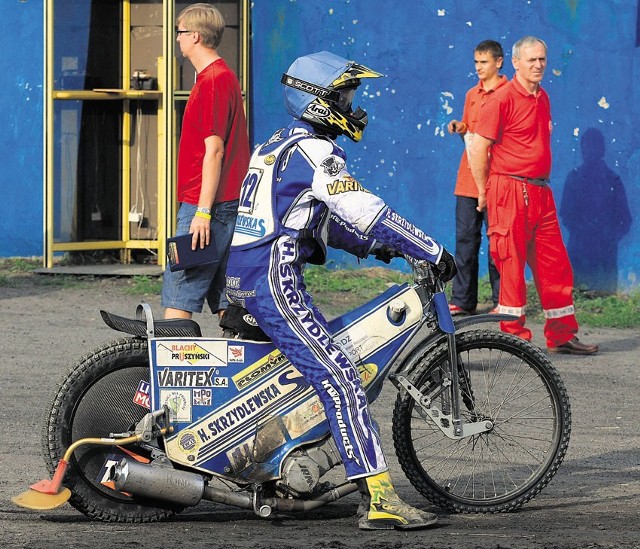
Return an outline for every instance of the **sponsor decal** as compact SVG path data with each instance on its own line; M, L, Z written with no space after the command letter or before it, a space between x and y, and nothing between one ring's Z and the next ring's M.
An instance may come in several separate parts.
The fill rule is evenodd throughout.
M245 322L250 325L256 327L259 325L253 316L254 315L249 314L245 314L243 317L244 322Z
M181 422L191 422L191 395L189 390L179 390L174 389L170 390L160 390L160 407L167 405L170 411L170 414L172 421Z
M213 367L226 366L226 341L222 340L213 340L209 341L205 340L192 341L188 340L158 340L156 343L156 364L159 366L206 366Z
M331 111L327 106L319 104L315 102L311 102L304 111L313 117L322 118L326 118L331 115Z
M192 404L195 406L211 406L212 402L212 389L193 389L192 394Z
M349 233L351 238L357 239L363 242L365 242L370 239L367 236L360 232L352 226L348 224L343 220L339 217L334 214L331 214L331 220L336 224L340 226L342 230Z
M363 387L367 387L375 378L377 374L378 370L378 366L374 363L368 363L366 364L359 364L357 367L358 371Z
M281 366L289 362L281 352L276 350L256 362L233 376L232 379L238 390L242 390L263 378L264 376Z
M150 410L151 409L150 398L150 384L142 379L139 384L133 399L133 402L138 405Z
M238 277L226 276L226 286L227 288L238 289L240 288L240 281L241 281L240 277Z
M336 92L315 84L287 75L285 75L283 83L286 85L304 92L312 94L322 98L332 98L336 96Z
M345 166L345 162L339 156L331 155L322 161L320 165L321 165L325 173L332 177L336 177Z
M110 454L106 458L104 463L100 469L96 478L97 482L111 489L115 490L115 483L109 480L112 467L116 466L123 458L132 459L141 463L150 463L150 460L123 447L117 447L118 451ZM125 492L124 491L125 495L131 495Z
M198 446L198 441L196 437L195 433L189 430L184 430L179 433L178 439L178 447L187 453L197 452Z
M234 304L244 307L246 306L246 297L255 297L256 293L256 290L237 290L231 289L227 287L227 295L230 300L234 302Z
M347 457L348 457L360 465L360 463L355 454L355 450L349 436L347 425L343 418L342 409L342 401L339 393L333 386L329 380L325 379L320 383L334 403L334 411L341 438L341 441Z
M364 192L369 193L369 191L365 188L356 180L350 176L345 176L335 180L331 183L327 185L327 190L330 195L335 195L347 192Z
M275 424L281 425L280 418L286 411L312 396L313 389L301 374L291 367L267 377L259 384L250 390L242 393L213 412L199 419L188 428L198 436L199 448L193 463L201 464L222 452L231 451L244 441L251 439L253 447L257 435L264 432L264 426L273 418ZM177 447L177 436L167 440L166 447L168 455L173 459L185 461L183 451Z
M272 154L270 154L264 159L264 163L267 165L273 165L276 159L276 156Z
M241 214L238 214L236 221L235 231L241 234L257 237L262 237L266 232L265 220L263 219Z
M318 395L316 393L312 398L308 399L295 409L285 415L282 419L287 430L290 439L298 438L326 419L323 406Z
M207 371L203 370L195 370L168 368L156 371L158 387L224 387L228 386L228 378L224 377L213 377L220 372L213 367Z
M275 383L271 384L263 388L230 407L223 414L211 419L207 424L205 429L198 430L198 434L203 442L222 434L239 422L249 418L282 394L281 388Z
M415 240L416 236L420 241L419 246L427 251L427 253L437 256L440 250L440 246L428 236L423 231L395 212L389 209L387 209L386 215L382 222L386 226L399 233L406 238Z
M245 357L245 347L241 345L229 345L228 348L228 358L227 356L228 363L244 363Z

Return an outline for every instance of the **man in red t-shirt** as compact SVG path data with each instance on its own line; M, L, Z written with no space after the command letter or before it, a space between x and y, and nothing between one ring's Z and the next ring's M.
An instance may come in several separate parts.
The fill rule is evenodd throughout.
M211 5L200 3L184 8L177 18L177 38L182 54L191 61L197 72L197 80L190 94L184 113L178 157L178 174L177 193L180 206L177 218L177 235L192 234L192 248L208 246L213 235L219 262L174 272L166 268L163 279L162 304L165 308L165 318L191 318L193 312L201 312L206 298L212 312L222 314L228 303L225 294L225 271L237 213L240 187L247 170L250 156L247 128L241 92L237 78L217 52L223 34L225 23L221 13Z
M478 84L469 90L466 94L462 120L451 120L448 125L448 132L462 136L466 147L460 161L454 193L456 197L456 236L455 259L458 271L452 282L452 296L449 307L452 315L475 313L478 300L478 287L479 253L482 236L482 229L486 222L485 211L477 211L478 201L478 189L468 163L468 148L471 142L481 107L495 90L507 83L506 77L499 74L504 58L502 46L497 41L485 40L476 46L474 53L474 63L479 80ZM499 274L489 254L488 259L489 276L494 307L498 306L499 288Z
M499 312L516 315L517 320L500 323L503 331L531 340L531 331L525 327L526 288L524 272L526 263L531 268L546 320L544 330L548 351L585 355L598 352L598 346L581 343L576 336L578 329L572 296L573 276L570 262L562 238L553 195L548 183L551 166L550 141L552 122L548 95L540 85L547 63L547 46L542 40L528 35L513 45L512 61L516 72L514 78L494 93L481 109L470 151L470 166L479 190L478 209L488 208L490 251L500 274Z

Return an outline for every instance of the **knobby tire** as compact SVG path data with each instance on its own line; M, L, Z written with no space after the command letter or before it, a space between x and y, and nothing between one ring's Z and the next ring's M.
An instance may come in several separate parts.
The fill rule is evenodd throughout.
M69 446L81 438L105 437L131 429L149 410L133 401L140 381L149 382L148 346L146 339L119 339L103 346L78 361L67 374L54 393L46 414L42 443L45 460L51 475ZM112 457L123 456L121 450L114 446L82 446L73 453L63 483L73 492L69 503L85 515L93 519L109 522L141 523L158 521L169 517L183 509L173 504L141 499L122 494L102 483L105 463ZM145 451L131 445L126 447L143 456Z
M461 412L464 421L489 420L495 425L490 431L460 439L449 439L430 418L426 419L418 412L418 404L404 390L398 395L393 416L393 434L395 448L401 467L414 487L431 502L450 511L465 513L496 513L516 510L535 496L549 483L560 467L568 447L571 428L571 416L569 399L561 378L546 355L529 342L505 333L489 330L474 330L456 334L456 341L460 372ZM401 369L407 376L407 380L426 395L442 378L442 373L449 360L447 344L444 340L436 345L425 345L423 351L413 352ZM447 406L439 396L432 400L437 407Z

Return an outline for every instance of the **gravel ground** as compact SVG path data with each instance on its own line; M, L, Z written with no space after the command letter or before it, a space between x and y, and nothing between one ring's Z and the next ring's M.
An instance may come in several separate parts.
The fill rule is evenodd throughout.
M450 548L454 549L541 548L636 548L640 546L638 507L640 492L640 381L639 377L640 336L635 330L587 329L580 334L583 339L601 345L601 353L593 357L552 356L571 396L573 422L572 439L565 461L551 484L517 513L494 515L451 515L429 506L402 475L392 450L390 428L394 389L389 384L372 408L380 425L398 492L410 503L437 512L440 520L437 528L413 533L387 532L379 533L360 532L356 525L357 495L352 495L315 512L265 521L246 511L209 503L190 509L168 522L149 525L127 525L92 522L68 505L51 511L31 511L14 506L9 499L40 479L48 478L40 448L41 419L51 392L67 368L88 351L118 335L103 324L98 313L101 308L132 317L141 298L150 303L157 316L161 312L158 296L127 295L122 289L130 283L124 278L96 279L73 287L30 283L28 278L12 286L0 286L0 343L4 358L0 364L2 405L0 412L3 428L0 435L0 546L9 548L96 547L156 548L179 545L197 548L361 548ZM202 315L195 319L201 322L205 335L217 335L217 325L210 316ZM542 327L535 326L535 342L542 343Z

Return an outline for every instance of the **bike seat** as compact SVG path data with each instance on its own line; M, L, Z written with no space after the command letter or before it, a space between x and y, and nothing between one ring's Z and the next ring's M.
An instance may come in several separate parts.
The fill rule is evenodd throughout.
M160 320L154 320L153 324L155 337L202 337L201 329L198 323L191 319L164 319ZM146 320L138 319L131 319L101 310L100 313L105 323L112 329L140 337L147 337L147 324Z

